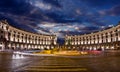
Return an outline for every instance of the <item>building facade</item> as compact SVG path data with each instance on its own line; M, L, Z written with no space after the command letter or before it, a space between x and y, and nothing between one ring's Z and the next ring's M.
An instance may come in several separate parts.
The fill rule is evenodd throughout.
M114 49L112 50L116 49L120 49L120 24L117 25L117 26L104 30L97 32L89 34L80 35L68 36L66 34L65 39L65 46L69 48L81 50L109 50Z
M17 50L30 49L46 49L44 48L49 49L54 48L54 47L56 44L57 37L54 35L45 35L33 33L18 29L12 26L10 26L6 20L2 20L4 21L0 21L0 50L9 49Z
M51 49L56 47L61 48L63 47L69 49L86 50L100 50L98 49L103 50L120 49L120 24L119 24L116 26L108 29L93 33L89 34L79 35L70 36L66 35L65 38L65 44L63 46L59 46L57 43L57 36L53 35L46 35L34 33L29 32L19 29L16 28L12 26L10 26L6 20L2 20L4 21L0 21L0 50L10 49L15 50L33 49Z

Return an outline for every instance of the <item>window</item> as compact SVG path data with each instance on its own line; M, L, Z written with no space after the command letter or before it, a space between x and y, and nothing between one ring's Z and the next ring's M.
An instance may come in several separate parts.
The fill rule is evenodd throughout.
M3 33L3 31L0 32Z
M6 26L6 30L8 30L8 26Z
M0 38L2 39L3 37L2 35Z

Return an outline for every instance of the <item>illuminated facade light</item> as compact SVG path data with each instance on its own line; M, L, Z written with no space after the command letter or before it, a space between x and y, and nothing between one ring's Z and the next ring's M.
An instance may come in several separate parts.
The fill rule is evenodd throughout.
M111 49L117 49L115 48L116 46L118 50L120 46L119 47L120 41L120 24L119 24L116 26L108 29L104 29L104 30L93 33L87 34L82 35L70 36L69 35L65 36L66 41L65 45L66 43L66 47L68 45L67 40L69 39L73 39L68 42L71 43L72 42L71 48L75 45L77 47L82 48L79 50L84 49L88 49L89 47L89 50L95 49L93 50L97 49L95 50L100 49L104 50ZM77 39L77 43L76 45L76 41ZM111 46L111 44L113 45L115 46Z
M1 36L0 41L0 50L4 48L4 49L8 48L9 49L18 49L16 48L25 49L40 49L40 46L42 50L43 49L46 47L50 49L51 45L52 46L54 47L56 43L56 36L54 35L42 35L29 32L18 29L14 27L10 26L6 20L2 20L4 21L0 21L0 38ZM55 44L50 44L53 43Z
M8 22L4 21L0 21L0 49L8 48L9 49L14 49L18 48L23 49L45 49L43 48L51 49L55 48L58 44L57 43L57 36L53 35L42 35L38 34L25 31L18 29L9 25ZM117 49L114 47L120 47L119 45L120 43L120 25L115 26L117 27L112 27L112 28L97 32L88 34L80 35L76 35L72 36L66 35L65 38L65 42L64 47L67 48L73 48L78 49L79 47L81 51L83 49L96 50L100 48L103 50L110 49ZM111 46L111 44L113 45L115 46Z

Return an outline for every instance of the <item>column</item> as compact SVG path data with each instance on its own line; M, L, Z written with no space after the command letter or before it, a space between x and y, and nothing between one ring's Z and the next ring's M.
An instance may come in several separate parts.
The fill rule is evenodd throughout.
M120 29L118 29L118 41L120 41Z
M0 50L4 51L5 49L5 44L6 43L2 42L2 49Z

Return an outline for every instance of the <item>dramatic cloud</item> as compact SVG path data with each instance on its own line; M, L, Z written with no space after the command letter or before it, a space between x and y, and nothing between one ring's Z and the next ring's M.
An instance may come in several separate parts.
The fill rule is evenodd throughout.
M104 9L110 7L114 5L118 5L120 2L120 0L83 0L84 3L93 7L98 7L102 9ZM102 8L103 7L105 8Z
M59 2L58 0L43 0L44 3L53 5L54 6L58 7L62 7Z
M117 5L109 9L104 11L105 14L107 15L116 16L120 15L120 5Z
M29 31L34 32L45 34L56 34L56 35L61 37L65 35L65 34L72 35L77 34L82 34L94 32L101 30L105 28L110 27L115 25L119 22L120 18L120 0L1 0L0 3L0 19L7 19L10 24L11 25L16 27L22 29Z

